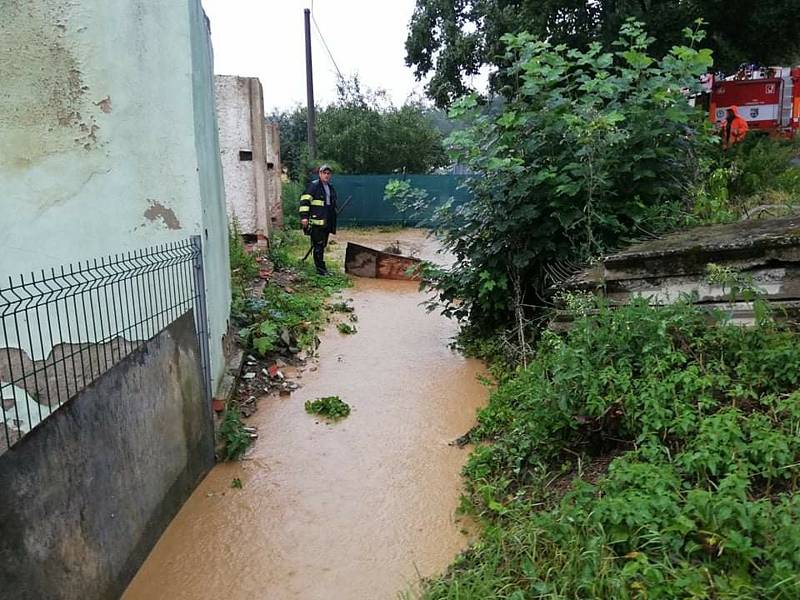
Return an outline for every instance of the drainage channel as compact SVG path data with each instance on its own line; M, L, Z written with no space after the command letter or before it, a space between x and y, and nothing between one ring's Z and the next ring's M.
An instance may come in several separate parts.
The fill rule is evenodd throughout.
M258 442L246 461L216 466L177 515L123 596L124 600L225 598L229 599L388 599L416 587L420 579L440 573L466 545L468 525L455 515L461 490L460 472L468 453L449 444L474 424L475 410L486 401L487 391L476 378L485 371L480 362L462 357L447 346L456 330L453 322L420 306L425 297L414 282L356 279L354 287L344 292L358 315L358 333L344 336L330 326L322 338L316 369L302 372L301 388L288 397L271 396L261 399L258 412L248 421L259 428ZM304 401L337 394L353 407L349 417L331 425L304 412ZM432 244L416 231L399 231L379 235L354 232L338 236L341 247L348 238L373 245L398 240L415 246L424 259ZM242 489L230 487L234 478L241 479Z

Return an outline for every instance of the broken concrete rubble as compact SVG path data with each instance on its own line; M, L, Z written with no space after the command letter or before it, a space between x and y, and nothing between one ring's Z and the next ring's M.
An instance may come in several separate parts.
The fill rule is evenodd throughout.
M730 290L719 284L709 284L707 277L708 265L712 264L747 275L772 305L790 315L800 314L800 215L777 219L746 221L724 225L696 228L632 246L624 251L605 257L594 266L561 283L557 288L562 291L585 291L604 296L613 304L624 304L634 297L646 297L655 305L671 303L687 295L694 294L696 304L709 308L722 308L730 313L733 321L742 324L751 324L754 319L752 303L740 296L731 303ZM565 310L559 312L551 327L556 330L568 327L569 317Z

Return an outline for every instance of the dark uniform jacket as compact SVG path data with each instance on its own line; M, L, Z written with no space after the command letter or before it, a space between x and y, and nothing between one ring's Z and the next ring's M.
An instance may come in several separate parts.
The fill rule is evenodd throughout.
M305 192L300 198L300 219L308 218L309 224L312 228L323 228L327 233L336 234L336 192L332 184L328 184L330 192L330 206L325 206L325 192L323 184L318 180L314 180L308 186Z

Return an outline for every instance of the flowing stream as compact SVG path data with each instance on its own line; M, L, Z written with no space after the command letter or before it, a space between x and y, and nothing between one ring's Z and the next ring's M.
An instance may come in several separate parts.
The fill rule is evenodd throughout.
M318 363L307 366L296 381L303 386L289 397L269 396L259 400L259 410L248 422L258 427L260 437L244 462L215 466L168 528L123 596L124 600L284 599L323 600L389 599L416 587L420 579L442 572L467 543L468 526L455 515L461 490L460 470L468 453L449 444L473 425L476 409L486 401L487 391L476 379L484 371L481 362L464 358L447 346L456 329L453 322L418 305L425 299L414 282L359 279L342 296L351 299L358 319L356 335L342 335L332 326L323 334ZM343 253L347 238L380 249L398 239L404 252L410 249L429 259L436 247L417 230L383 233L343 232L334 248ZM352 406L350 417L331 425L304 412L304 401L336 394ZM231 488L234 477L242 481L242 489Z

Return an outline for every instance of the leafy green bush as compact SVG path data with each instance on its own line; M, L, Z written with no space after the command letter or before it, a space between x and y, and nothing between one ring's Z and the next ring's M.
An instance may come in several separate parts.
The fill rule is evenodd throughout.
M730 325L722 314L709 315L683 303L656 310L639 301L614 311L600 305L596 315L579 317L564 339L548 332L540 342L535 360L495 392L480 415L474 441L490 441L477 447L465 468L470 504L486 523L484 534L455 564L448 573L428 586L425 598L495 599L499 598L800 598L800 422L800 342L796 332L765 317L755 327L746 329Z
M274 231L271 240L269 252L269 258L275 269L282 270L292 268L296 261L295 254L300 252L303 245L308 245L308 238L302 235L297 229L293 230L288 229L283 231Z
M239 409L234 406L229 406L225 411L222 421L218 431L218 436L224 448L222 458L227 461L236 460L241 457L250 445L252 441L251 437L244 427Z
M229 226L229 252L230 266L233 278L239 282L249 282L258 275L259 267L254 255L247 251L242 240L240 228L236 219L233 219Z
M407 181L395 179L391 179L387 183L384 190L384 199L389 201L393 206L407 218L412 218L420 216L428 207L430 200L429 195L427 191L413 186Z
M420 103L409 101L400 107L394 106L383 91L364 89L357 76L350 79L340 79L337 84L337 100L318 114L318 142L320 153L339 162L345 171L352 173L384 173L406 171L412 173L424 173L447 163L442 143L442 137L432 121L426 107Z
M447 313L480 326L484 332L517 325L540 313L554 264L579 262L649 233L670 229L682 223L688 193L699 173L698 154L712 141L708 124L701 112L689 107L681 90L696 88L698 75L711 64L710 51L678 46L660 61L647 54L651 40L637 23L627 22L621 29L617 52L604 52L596 44L583 51L538 41L528 34L504 36L509 64L506 75L515 83L504 90L506 102L497 116L482 110L475 96L462 99L451 111L452 117L470 120L471 127L453 133L448 140L452 158L482 175L471 180L472 199L458 207L446 206L433 218L434 228L458 260L434 282ZM686 30L691 45L700 42L703 32Z
M281 125L281 160L293 180L305 181L312 169L323 163L331 164L335 173L389 173L394 172L425 173L446 163L441 134L430 109L421 102L410 100L401 106L394 106L384 91L363 88L357 76L337 81L337 99L327 106L319 107L316 115L318 159L312 163L308 160L307 133L307 114L305 108L298 106L273 115L272 119Z
M743 198L771 189L779 190L800 195L800 167L792 166L791 160L800 154L800 146L794 141L772 138L758 132L750 132L744 142L733 147L728 158L731 175L729 187L732 196Z
M694 204L692 208L692 215L698 222L689 224L715 224L735 221L738 217L738 212L730 199L729 185L730 175L729 169L718 166L711 169L705 180L699 183L696 192Z
M312 347L317 333L324 323L323 307L326 294L307 282L298 284L291 293L278 286L272 285L265 286L258 313L254 318L254 324L240 331L240 337L259 354L263 356L277 349L283 332L286 331L295 342L302 348Z
M304 406L307 413L312 414L316 414L334 421L347 417L350 413L351 409L349 405L343 401L337 396L330 396L311 401L306 401Z

